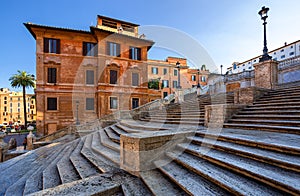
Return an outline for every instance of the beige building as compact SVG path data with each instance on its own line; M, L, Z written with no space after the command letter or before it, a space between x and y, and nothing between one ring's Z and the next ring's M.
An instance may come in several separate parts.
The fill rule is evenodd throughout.
M15 123L24 124L24 116L23 109L24 111L23 102L23 93L21 92L13 92L11 91L7 88L1 88L0 91L0 123L3 124L13 124ZM26 97L27 122L31 122L36 120L36 106L35 99L33 94L27 94Z
M165 61L161 60L148 60L148 76L149 82L154 81L154 80L159 81L159 89L161 89L162 97L165 97L175 92L175 90L179 84L179 72L180 74L180 84L181 88L186 89L194 87L192 86L197 86L198 83L203 86L207 85L207 80L209 73L205 66L202 66L201 69L195 69L189 68L187 64L187 60L184 58L172 57L168 57ZM177 66L178 62L180 65L180 72Z

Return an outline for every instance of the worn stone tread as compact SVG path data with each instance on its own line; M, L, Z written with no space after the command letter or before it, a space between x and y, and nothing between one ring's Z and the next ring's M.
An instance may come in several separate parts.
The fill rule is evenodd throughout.
M239 156L222 152L212 149L191 144L185 150L189 153L214 163L218 165L234 171L246 176L262 182L282 191L295 194L300 194L300 173L287 170L278 167L263 163Z
M100 138L101 144L117 152L121 151L120 150L120 145L112 141L106 133L107 133L105 128L104 130L100 130L98 133L100 134Z
M82 179L92 176L100 174L99 173L98 169L93 166L90 162L81 155L81 150L84 144L86 137L82 138L81 138L80 142L72 153L70 157L70 160L79 174Z
M184 153L178 156L177 157L178 153L167 153L168 156L176 161L177 163L194 172L206 179L225 189L231 193L235 195L254 195L258 196L265 195L285 195L280 192L269 186L267 186L261 183L251 179L222 168L210 163L210 162L186 153Z
M152 170L140 172L140 175L142 179L147 186L151 191L153 195L158 195L162 196L166 194L167 193L170 195L187 195L180 187L176 186L176 184L167 179L158 169L153 169L155 170Z
M94 133L90 136L92 137L87 137L86 141L81 151L81 154L87 159L96 167L103 173L112 172L116 170L116 167L112 166L113 165L106 163L108 162L103 161L104 157L101 156L94 153L93 152L91 148L92 144L94 138L97 137L98 133Z
M199 137L200 136L196 136L194 137L189 137L190 140L195 144L200 146L204 146L211 147L218 150L222 150L226 152L237 154L243 156L267 163L276 165L276 166L288 169L291 169L297 172L300 172L300 157L296 155L290 155L283 153L276 152L255 147L248 146L222 141Z
M104 128L105 133L107 134L108 138L114 142L119 144L120 142L120 136L116 134L111 126L110 127Z
M209 195L213 196L218 195L229 195L229 193L222 189L218 187L214 184L198 175L194 173L187 170L174 162L172 162L164 166L160 167L159 166L159 170L165 174L167 176L175 183L183 189L187 194L192 195L205 195L209 196ZM158 163L157 165L162 165Z
M120 162L120 152L117 152L113 150L112 149L105 146L101 143L100 134L101 131L94 135L91 148L93 151L95 153L101 156L100 157L100 158L103 157L102 161L103 161L106 163L119 168Z
M80 139L80 138L69 144L71 147L69 151L65 154L65 156L60 159L57 164L57 167L61 181L63 184L78 180L80 179L80 177L71 161L70 162L70 157L73 151L79 143Z

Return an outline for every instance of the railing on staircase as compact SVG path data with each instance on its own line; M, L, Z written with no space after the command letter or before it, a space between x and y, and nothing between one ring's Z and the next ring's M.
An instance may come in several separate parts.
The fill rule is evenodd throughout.
M281 61L280 62L278 65L278 69L281 70L289 68L295 66L300 65L300 55L295 57L294 57Z
M249 79L254 78L255 74L254 70L249 70L245 71L242 71L244 72L234 74L226 75L225 74L224 82L241 81L239 80L245 79Z

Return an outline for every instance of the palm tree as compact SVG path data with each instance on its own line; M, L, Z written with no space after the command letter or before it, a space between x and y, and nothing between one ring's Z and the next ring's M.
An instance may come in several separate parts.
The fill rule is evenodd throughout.
M17 72L19 73L15 74L9 78L10 83L11 81L11 85L13 88L17 88L22 87L23 93L23 99L24 113L25 129L27 126L27 121L26 104L26 88L31 87L33 88L35 86L35 82L34 75L32 75L26 72L27 71L22 71L18 70Z

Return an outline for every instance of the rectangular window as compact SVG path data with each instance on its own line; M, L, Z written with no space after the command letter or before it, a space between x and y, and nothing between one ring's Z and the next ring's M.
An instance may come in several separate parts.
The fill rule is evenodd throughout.
M110 97L110 109L118 109L118 101L117 97Z
M158 68L156 67L152 67L151 70L152 70L152 74L158 74Z
M289 54L290 56L294 55L294 52L290 52Z
M86 84L91 85L95 84L94 83L94 70L86 70Z
M132 86L139 86L139 74L137 73L132 73Z
M57 110L57 98L49 98L48 96L47 101L47 110Z
M167 73L167 68L164 68L163 70L163 74L166 75Z
M18 113L20 113L20 108L18 108Z
M132 98L132 109L139 107L139 98Z
M174 69L174 76L177 76L178 74L178 70L176 69Z
M94 110L94 98L86 98L86 110Z
M191 78L192 81L196 81L196 75L192 75Z
M83 43L83 56L97 56L98 51L97 49L97 45L96 43L84 42Z
M178 84L178 82L177 81L173 81L173 88L177 88Z
M165 88L169 87L169 81L167 80L162 80L163 88Z
M206 77L204 76L202 76L201 79L202 82L206 82Z
M57 74L57 69L55 68L48 68L48 78L47 82L50 83L56 83L57 81L57 76L56 78Z
M18 103L18 107L20 107L20 103Z
M285 58L285 55L282 55L281 57L282 59Z
M129 54L129 58L133 60L141 60L141 49L139 48L134 47L130 47Z
M112 56L120 57L120 44L111 42L107 42L107 55Z
M118 77L118 72L115 70L110 70L110 84L117 84L117 80L118 78L117 75Z
M44 39L44 53L49 53L60 54L60 41L59 39L45 38Z

